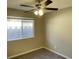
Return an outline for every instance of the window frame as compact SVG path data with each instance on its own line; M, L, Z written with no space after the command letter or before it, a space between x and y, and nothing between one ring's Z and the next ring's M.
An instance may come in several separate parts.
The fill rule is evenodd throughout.
M8 42L13 41L26 40L24 39L28 40L26 39L31 39L35 37L35 18L22 17L10 16L8 16L7 19L8 22L8 19L13 19L26 20L32 20L33 22L33 37L23 38L23 37L20 39L16 39L8 41L8 37L7 40ZM23 22L23 21L22 20L22 22ZM22 25L23 25L23 24L22 23ZM8 30L8 29L7 28L7 30ZM23 29L22 28L22 30L23 30Z

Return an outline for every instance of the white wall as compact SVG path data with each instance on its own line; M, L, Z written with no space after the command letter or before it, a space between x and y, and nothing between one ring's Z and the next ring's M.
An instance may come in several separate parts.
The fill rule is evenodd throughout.
M72 19L72 10L70 6L70 8L66 8L58 11L59 12L53 12L55 13L51 12L53 13L48 13L45 15L46 27L46 47L47 47L56 51L60 53L69 57L73 56L72 55L72 29L71 31L72 27L72 24L71 26L72 21L71 17Z

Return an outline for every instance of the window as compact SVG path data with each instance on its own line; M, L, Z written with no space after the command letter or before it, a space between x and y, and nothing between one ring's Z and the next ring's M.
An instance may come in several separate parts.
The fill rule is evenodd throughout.
M34 36L34 20L27 20L19 19L15 19L11 18L13 19L9 18L8 19L7 23L8 21L7 28L8 26L7 31L7 37L8 41L18 40L26 38L33 38Z

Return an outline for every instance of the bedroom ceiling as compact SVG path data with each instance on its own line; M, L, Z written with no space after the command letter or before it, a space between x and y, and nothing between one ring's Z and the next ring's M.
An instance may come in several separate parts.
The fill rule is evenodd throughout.
M32 5L32 7L35 3L35 1L33 0L7 0L7 4L8 8L12 8L22 10L27 11L33 9L29 7L22 7L18 5L22 4ZM54 2L52 3L48 6L47 7L53 8L57 8L61 9L69 7L73 6L72 5L72 0L51 0Z

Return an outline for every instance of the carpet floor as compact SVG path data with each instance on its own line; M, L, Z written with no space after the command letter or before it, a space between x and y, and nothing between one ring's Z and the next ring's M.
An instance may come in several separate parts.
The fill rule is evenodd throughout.
M13 58L11 59L67 59L65 58L64 58L56 54L49 51L45 49L39 49L39 50L26 54Z

